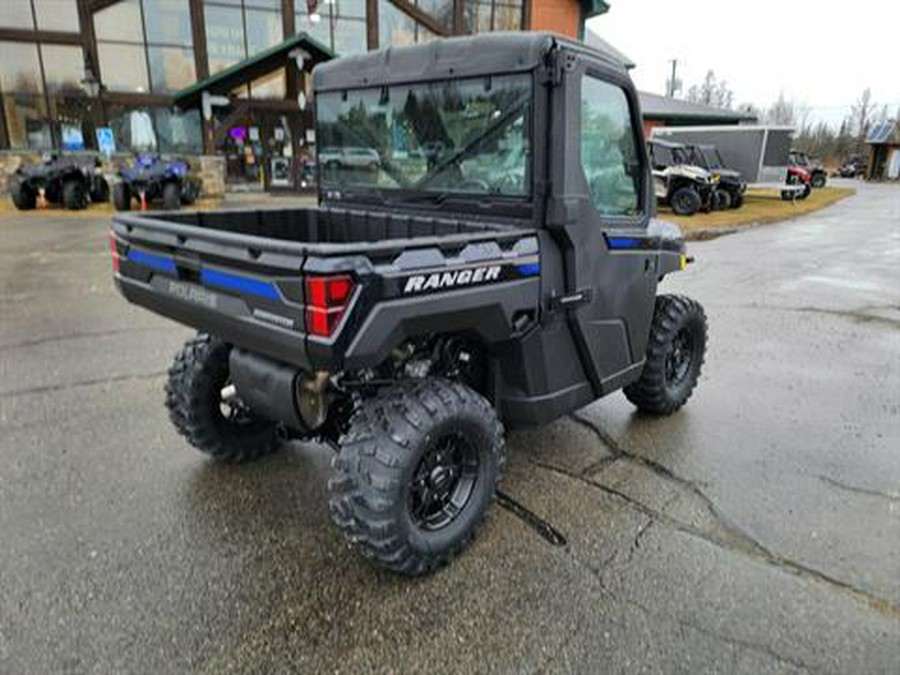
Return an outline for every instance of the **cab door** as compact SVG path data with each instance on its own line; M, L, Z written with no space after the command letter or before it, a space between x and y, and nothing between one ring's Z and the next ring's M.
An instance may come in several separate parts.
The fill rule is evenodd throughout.
M647 227L655 206L636 93L624 69L581 52L566 54L561 94L556 97L551 136L564 141L555 145L551 139L551 171L560 186L547 220L563 248L566 271L566 297L561 300L582 364L598 397L634 380L642 368L657 282L657 256L645 248Z

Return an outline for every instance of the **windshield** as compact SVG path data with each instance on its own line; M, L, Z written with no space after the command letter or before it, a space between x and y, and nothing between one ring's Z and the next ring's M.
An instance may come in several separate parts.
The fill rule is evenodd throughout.
M530 189L530 142L532 79L530 74L524 74L321 93L317 95L317 138L323 186L330 189L367 188L374 191L395 190L400 197L407 191L425 192L438 197L453 193L493 194L520 197L528 196Z
M704 167L711 169L719 169L724 168L724 165L716 147L705 147L700 149L704 160Z

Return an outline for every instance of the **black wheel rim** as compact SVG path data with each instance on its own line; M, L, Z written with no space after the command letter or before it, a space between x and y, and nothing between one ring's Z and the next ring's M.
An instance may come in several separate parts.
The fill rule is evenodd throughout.
M475 445L461 433L455 432L441 437L429 447L418 464L409 490L408 507L413 523L422 530L435 531L445 528L458 518L472 498L479 468L479 457Z
M685 380L691 368L693 360L693 339L689 330L682 328L669 345L666 356L666 381L669 386L678 386Z

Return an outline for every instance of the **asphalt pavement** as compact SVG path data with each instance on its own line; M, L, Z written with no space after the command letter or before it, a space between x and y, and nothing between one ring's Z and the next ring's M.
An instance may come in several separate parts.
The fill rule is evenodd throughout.
M501 493L474 545L449 568L427 579L407 580L373 569L345 545L328 520L326 486L331 449L298 442L251 466L217 466L186 445L166 420L162 390L166 369L189 330L124 303L111 284L104 216L0 213L0 673L597 672L769 672L900 673L900 186L857 184L858 194L816 214L691 245L696 264L665 282L662 290L689 294L705 305L710 324L709 353L700 385L684 410L664 420L640 416L619 392L539 430L513 432L508 438L509 468Z

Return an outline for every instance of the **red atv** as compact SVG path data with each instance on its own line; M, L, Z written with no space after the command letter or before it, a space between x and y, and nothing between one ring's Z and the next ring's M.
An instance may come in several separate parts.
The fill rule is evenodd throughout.
M781 195L782 200L804 199L808 197L811 191L811 176L809 172L799 165L788 165L786 184L794 186L802 185L802 191L792 190L782 190Z

